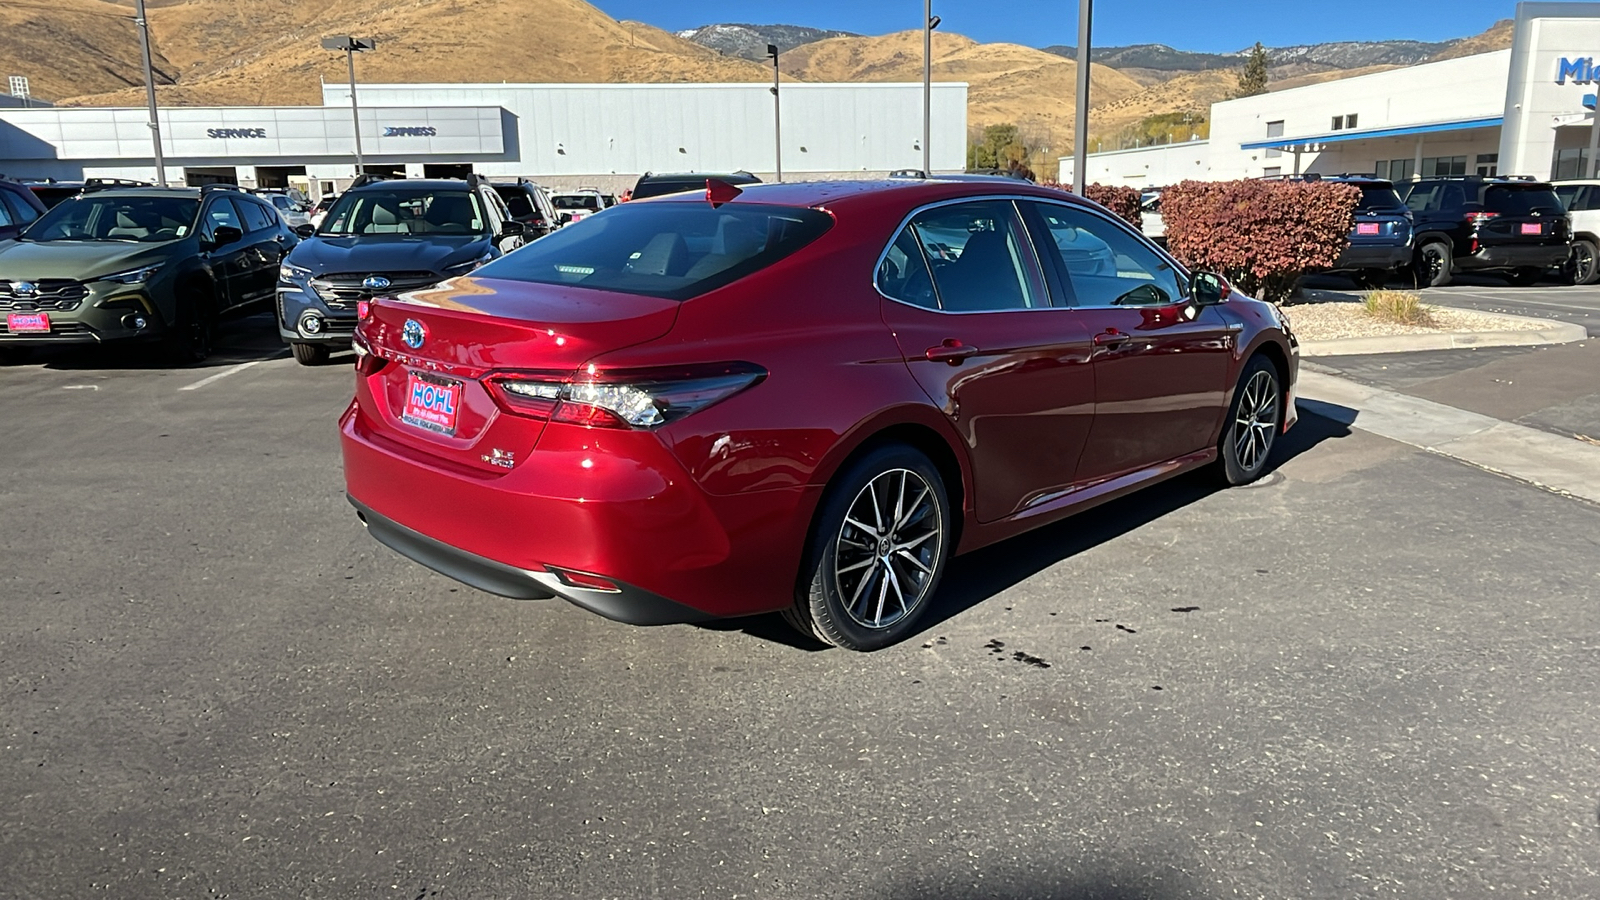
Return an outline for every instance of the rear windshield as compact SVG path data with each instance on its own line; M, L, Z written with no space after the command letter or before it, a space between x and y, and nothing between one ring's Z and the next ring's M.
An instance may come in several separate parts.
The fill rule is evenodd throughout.
M577 210L599 211L602 207L600 199L597 195L579 194L560 194L552 196L552 202L555 209L564 211Z
M606 213L559 230L477 270L477 276L555 285L569 285L683 301L733 282L787 257L826 232L834 220L829 214L813 209L745 204L713 207L707 204L670 202L646 204L623 204Z
M631 199L639 199L705 189L706 183L705 177L697 179L664 179L650 181L636 187Z
M1549 185L1531 185L1527 186L1491 186L1485 192L1485 210L1511 216L1523 216L1537 213L1543 215L1561 215L1566 209Z
M1366 184L1360 185L1362 193L1358 206L1358 210L1369 211L1400 211L1406 208L1394 187L1389 184Z

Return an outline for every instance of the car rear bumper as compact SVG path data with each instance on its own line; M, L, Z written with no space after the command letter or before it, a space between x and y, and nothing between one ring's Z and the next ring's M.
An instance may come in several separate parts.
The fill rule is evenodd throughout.
M377 539L417 562L484 590L509 597L558 596L610 618L646 625L769 612L792 604L801 551L819 489L784 488L721 496L705 493L654 433L600 430L556 423L547 424L536 446L503 474L490 474L430 456L388 436L354 404L340 420L347 493ZM572 582L571 573L608 580L615 590L597 590Z
M1396 269L1409 265L1414 253L1410 244L1396 246L1369 246L1351 245L1341 255L1332 268L1336 271L1342 271L1366 269Z
M1504 245L1484 247L1474 254L1456 259L1456 268L1463 270L1531 268L1548 268L1564 264L1569 257L1569 245L1564 244L1548 245Z

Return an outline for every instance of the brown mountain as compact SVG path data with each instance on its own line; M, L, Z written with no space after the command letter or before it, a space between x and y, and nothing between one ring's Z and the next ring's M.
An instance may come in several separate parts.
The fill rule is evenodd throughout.
M27 75L33 96L49 101L80 94L138 87L142 98L143 80L140 42L130 9L100 0L3 0L0 9L0 75ZM168 81L177 68L159 52L152 61L159 81Z

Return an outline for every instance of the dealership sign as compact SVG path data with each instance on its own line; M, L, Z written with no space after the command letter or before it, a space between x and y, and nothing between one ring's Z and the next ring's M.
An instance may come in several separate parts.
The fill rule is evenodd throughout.
M433 126L385 126L381 137L413 136L418 137L432 137L437 135L437 129Z
M258 127L252 128L208 128L206 132L207 138L220 139L244 138L251 139L263 139L268 137L267 129Z

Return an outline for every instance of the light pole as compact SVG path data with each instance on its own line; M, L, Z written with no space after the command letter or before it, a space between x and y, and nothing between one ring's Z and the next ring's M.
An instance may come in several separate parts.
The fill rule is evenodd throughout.
M924 0L924 55L923 78L923 128L922 145L923 161L922 170L925 177L931 176L931 151L930 147L931 127L931 37L933 30L939 26L941 19L931 14L931 0Z
M356 81L353 60L354 53L375 48L375 40L371 38L357 38L345 35L321 39L321 46L326 49L346 52L347 58L352 114L354 130L354 139L356 162L356 175L360 176L364 170L364 166L360 132L360 125L356 89Z
M153 72L149 29L144 0L135 0L136 12L135 24L139 28L141 40L149 119L149 126L152 136L157 185L167 187L161 139Z
M775 44L767 44L767 55L772 60L774 68L774 83L771 92L774 98L775 157L776 169L776 180L781 182L783 178L781 159L781 111L779 91L779 50Z
M1086 183L1088 124L1090 84L1090 73L1092 0L1079 0L1079 14L1075 124L1073 191L1083 197Z

